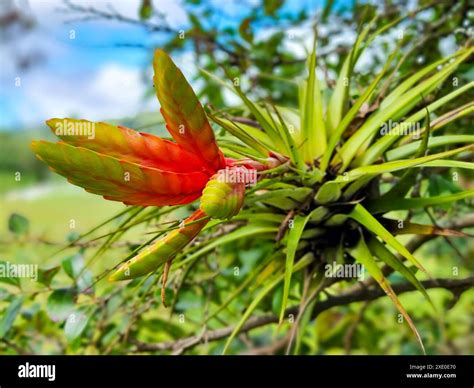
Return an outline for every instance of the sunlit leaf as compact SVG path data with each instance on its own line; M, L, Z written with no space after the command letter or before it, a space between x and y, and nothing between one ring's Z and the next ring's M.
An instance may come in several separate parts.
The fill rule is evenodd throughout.
M413 322L401 303L390 285L375 261L362 236L361 237L357 245L353 248L349 248L348 250L353 257L364 266L367 270L393 302L402 315L403 315L417 339L423 352L426 353L421 337Z
M10 303L3 312L0 321L0 338L5 338L12 326L21 309L21 307L24 301L24 296L16 296Z
M360 204L357 204L351 212L349 216L373 233L378 236L383 240L390 246L397 251L404 257L414 264L416 267L424 272L427 272L423 266L419 262L408 250L405 246L398 241L388 230Z

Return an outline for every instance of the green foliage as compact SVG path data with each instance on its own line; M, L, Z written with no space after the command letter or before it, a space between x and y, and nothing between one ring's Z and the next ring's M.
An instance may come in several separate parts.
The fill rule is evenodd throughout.
M73 311L74 307L75 292L74 289L69 288L65 289L57 289L52 292L48 298L46 306L46 310L49 316L53 321L58 322L62 322L68 318L69 314Z
M80 337L84 331L91 317L93 312L93 308L85 306L72 311L68 316L64 328L64 332L67 340L71 342Z
M19 214L15 213L14 213L10 215L8 222L8 227L10 231L11 232L18 236L23 235L28 233L29 229L29 222L27 218Z
M24 298L22 295L17 297L13 299L4 313L0 321L0 338L4 338L7 334L11 328L16 318L20 311Z
M281 158L282 165L259 173L259 181L247 190L244 208L232 220L211 220L200 235L174 258L165 290L168 309L161 304L161 271L118 285L103 281L116 265L132 256L177 225L195 206L156 209L133 207L108 209L106 214L91 210L92 223L75 234L63 233L53 235L65 248L35 245L27 249L15 240L5 254L12 261L41 263L37 283L0 278L5 288L0 288L0 337L6 336L33 353L123 354L132 352L171 353L240 353L287 338L285 347L274 350L279 353L312 354L447 353L472 351L464 340L470 329L469 312L472 289L452 300L450 290L433 290L429 278L466 279L471 268L472 242L462 237L427 235L432 242L420 251L412 251L409 241L387 226L387 220L406 225L436 226L437 222L455 229L457 221L472 212L472 139L468 119L473 107L468 94L472 86L466 66L473 51L458 33L455 37L459 52L443 60L435 38L416 46L417 31L425 25L415 19L406 26L404 39L391 45L378 45L381 55L361 72L356 62L407 15L396 1L391 16L382 15L374 5L357 3L355 13L345 14L335 2L327 1L320 22L338 20L346 26L355 20L359 26L355 42L349 42L334 63L321 54L331 38L320 33L305 58L299 58L282 44L286 37L281 25L298 26L309 20L307 14L286 15L282 2L264 2L225 31L207 31L206 16L192 6L208 7L193 1L187 3L191 12L189 36L218 36L231 53L217 61L214 50L200 52L204 85L200 93L212 104L208 117L214 121L218 142L226 156L264 162L269 156ZM361 278L326 276L326 265L363 265L369 278L363 281L369 294L382 290L388 298L355 301L324 310L320 307L360 288ZM419 124L422 137L381 135L379 129L389 120ZM432 25L446 13L451 21L438 27L438 34L459 24L464 17L440 4L432 6ZM14 234L39 236L38 222L29 222L17 215L10 229ZM277 30L257 40L257 25L270 19ZM241 98L241 103L225 109L223 93L226 88ZM151 2L142 1L141 18L151 21ZM184 44L174 37L163 46L180 51ZM148 351L140 343L179 344ZM179 339L203 335L200 340L187 348ZM242 82L233 88L222 75L237 75ZM207 332L227 333L215 341L205 342ZM269 323L250 330L247 326L264 317ZM33 288L32 296L17 296L21 287ZM58 205L63 211L76 205L73 201ZM409 285L414 292L397 292L401 285ZM459 86L454 88L449 77L459 77ZM5 352L16 352L3 343ZM252 333L242 339L240 332Z

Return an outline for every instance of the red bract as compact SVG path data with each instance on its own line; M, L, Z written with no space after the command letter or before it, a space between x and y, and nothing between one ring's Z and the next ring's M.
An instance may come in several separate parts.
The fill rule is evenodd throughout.
M55 143L44 141L32 141L32 148L39 158L49 165L52 170L66 177L70 182L107 199L122 202L128 205L157 206L187 204L199 198L207 184L211 182L202 207L186 220L183 227L174 231L125 263L111 276L112 280L130 279L153 271L160 265L174 257L182 248L194 238L205 225L209 217L228 218L238 213L243 203L245 182L222 182L219 178L219 171L237 171L237 169L260 170L267 167L255 161L236 161L224 157L215 140L214 134L201 105L188 82L166 53L157 49L154 59L154 80L157 96L161 104L161 112L174 142L124 127L73 119L50 119L47 124L62 141ZM276 159L271 158L272 166L279 163Z

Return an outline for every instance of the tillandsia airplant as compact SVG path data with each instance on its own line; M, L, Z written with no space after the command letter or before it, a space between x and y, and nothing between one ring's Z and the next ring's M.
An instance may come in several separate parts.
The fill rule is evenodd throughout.
M176 142L124 127L72 119L50 119L46 124L64 141L56 143L44 141L34 141L31 146L39 158L49 165L52 170L67 177L69 181L109 200L120 201L127 205L152 206L180 205L190 203L201 197L201 207L182 222L182 226L126 262L109 277L111 281L134 279L154 271L162 264L170 260L198 234L211 218L228 220L238 213L243 204L245 187L255 181L257 171L275 167L287 158L274 156L271 152L263 163L252 159L236 159L224 157L215 140L214 134L201 105L181 72L164 51L156 50L154 58L155 75L154 80L157 96L161 104L161 112L166 122L166 127ZM94 136L69 136L76 128L87 127L94 126Z
M181 259L179 265L189 265L219 245L243 239L275 240L271 255L261 263L257 272L214 312L213 317L224 309L238 293L252 282L261 287L227 341L225 350L261 301L282 283L283 292L279 310L280 323L285 318L291 290L298 272L309 271L313 274L309 290L314 291L330 285L324 275L324 263L360 263L398 308L423 348L421 337L391 286L382 265L397 272L421 292L431 305L430 297L417 276L417 272L429 273L422 264L396 236L402 234L436 234L462 236L461 232L389 217L387 213L450 203L472 197L474 189L441 196L417 196L411 188L425 178L418 173L424 168L448 168L473 169L474 163L454 158L473 151L474 135L434 135L440 128L474 111L473 102L431 119L431 114L474 86L473 81L424 106L425 97L434 92L473 52L472 47L464 47L454 54L426 66L397 84L393 64L401 47L396 47L380 71L356 98L350 82L355 64L363 51L381 31L372 32L370 22L359 34L352 50L345 60L332 92L316 75L316 37L308 61L306 79L300 83L299 109L252 102L236 83L229 84L210 74L218 84L230 89L243 101L241 112L249 120L237 120L222 111L206 113L181 72L166 53L157 49L154 58L154 84L165 122L174 142L128 128L95 122L95 138L61 135L61 142L34 141L32 147L38 157L71 182L107 199L137 206L183 206L200 199L199 208L165 236L151 243L132 257L123 261L109 277L113 281L132 279L154 272L163 267L163 290L173 258ZM380 128L390 120L401 121L400 127L424 121L424 126L413 133L390 132L381 134ZM191 243L202 229L210 230L224 223L234 225L224 236L212 237L197 245ZM53 119L46 122L56 134L58 126L67 122L80 125L85 120ZM225 132L219 136L219 148L208 117Z

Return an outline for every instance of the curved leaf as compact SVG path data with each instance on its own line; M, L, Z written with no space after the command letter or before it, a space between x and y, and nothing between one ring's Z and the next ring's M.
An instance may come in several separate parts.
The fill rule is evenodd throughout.
M156 206L184 204L191 202L200 196L201 192L210 177L202 172L180 173L168 172L122 160L80 147L76 147L63 143L52 143L44 141L32 141L32 148L39 158L51 167L53 171L68 178L69 182L82 187L92 193L101 195L110 200L119 201L129 205Z
M225 165L223 156L216 143L213 132L202 107L191 87L180 70L176 66L168 55L163 50L156 50L153 63L154 71L154 80L157 96L161 104L161 111L164 117L169 131L178 144L188 151L197 155L206 165L213 173Z
M384 200L377 199L368 201L366 205L368 210L372 213L383 213L396 210L406 210L449 203L467 198L474 197L474 190L467 190L465 191L449 195L421 198L396 198L388 202Z
M474 144L474 135L443 135L445 136L430 137L428 141L428 147L429 149L441 146L465 143ZM387 151L386 156L388 161L390 161L402 159L415 153L419 146L422 140L419 140Z
M179 145L148 133L139 132L122 126L116 126L102 122L93 122L68 118L54 118L46 122L53 132L65 142L71 145L84 148L141 165L172 172L184 172L201 171L204 165L194 152L189 152ZM68 134L69 127L76 131L81 129L83 133L89 132L92 136L84 135L80 136Z
M348 216L352 218L367 229L373 233L378 236L383 240L389 245L400 253L400 254L411 262L419 269L426 273L428 273L423 266L418 261L408 250L405 246L398 241L387 229L360 204L357 204Z
M390 298L400 312L405 318L410 327L417 339L423 352L426 353L424 347L422 340L413 322L401 303L390 285L375 261L361 234L358 244L353 248L349 248L348 250L353 257L365 267L370 274L376 281L383 290Z
M432 161L453 155L462 152L467 151L474 148L474 145L469 145L460 148L431 155L412 159L400 160L388 162L385 163L359 167L349 171L339 176L334 180L337 182L350 182L364 176L374 174L379 174L401 170L417 166Z
M134 257L121 264L119 268L109 277L109 281L130 280L147 274L156 270L162 264L171 259L193 240L207 223L208 219L203 211L197 210L189 217L184 221L184 225L177 229L173 230L163 238L144 249L140 253Z

